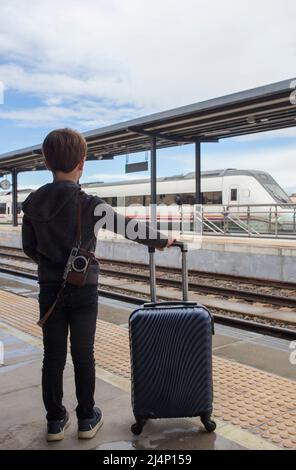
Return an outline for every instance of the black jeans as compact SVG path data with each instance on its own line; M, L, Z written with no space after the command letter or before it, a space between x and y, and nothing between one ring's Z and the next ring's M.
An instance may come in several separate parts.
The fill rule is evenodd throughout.
M47 414L47 420L58 420L64 418L66 410L62 403L63 397L63 372L66 362L68 330L70 330L71 353L74 366L77 403L76 412L78 419L93 418L95 378L94 341L98 307L98 290L97 285L87 285L80 288L67 284L57 305L49 318L43 327L43 333L44 355L42 373L42 383L43 399ZM61 285L53 284L40 284L39 302L40 318L44 315L54 301Z

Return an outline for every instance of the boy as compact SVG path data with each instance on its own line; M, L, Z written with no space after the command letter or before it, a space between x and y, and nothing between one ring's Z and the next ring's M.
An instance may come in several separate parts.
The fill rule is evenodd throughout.
M53 173L53 182L45 185L29 195L23 204L24 213L22 231L23 251L38 264L38 281L40 285L39 301L40 319L44 319L46 314L55 301L63 281L63 275L71 250L75 243L77 227L77 214L81 203L81 233L82 247L89 252L95 252L96 240L94 230L95 224L100 221L106 212L114 218L110 226L116 234L123 226L125 231L130 220L118 214L100 198L83 193L83 199L80 203L81 188L78 182L82 174L87 152L87 144L82 135L72 129L60 129L51 132L44 140L42 149L47 168ZM93 438L103 422L101 410L94 403L95 380L94 341L96 326L98 302L98 264L93 260L90 264L85 283L81 288L67 283L50 315L42 326L43 332L44 353L42 373L42 387L43 399L47 414L47 441L55 441L63 439L65 430L69 424L69 415L62 403L63 393L63 372L66 360L68 330L70 330L71 352L74 368L77 402L78 438ZM144 239L139 238L134 241L160 249L171 246L173 241L150 228L149 235ZM104 208L101 217L95 214L95 208ZM139 223L138 228L144 229L148 234L148 226ZM127 231L123 234L128 238Z

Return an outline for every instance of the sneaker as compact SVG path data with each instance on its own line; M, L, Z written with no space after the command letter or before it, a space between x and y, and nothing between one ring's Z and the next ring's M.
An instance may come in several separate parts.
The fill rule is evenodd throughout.
M64 436L64 431L69 427L70 423L69 416L68 412L66 412L65 418L61 420L52 421L48 421L47 428L47 441L51 442L54 441L58 441L63 440Z
M96 407L94 407L94 417L90 419L79 419L78 422L78 438L83 439L90 439L94 437L103 424L103 418L102 413L100 409Z

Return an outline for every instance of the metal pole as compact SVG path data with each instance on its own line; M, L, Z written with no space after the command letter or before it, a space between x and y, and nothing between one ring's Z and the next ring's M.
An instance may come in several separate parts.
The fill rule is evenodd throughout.
M201 142L196 140L195 145L195 192L195 196L196 204L202 204L201 183Z
M14 169L12 171L12 208L13 222L13 226L16 227L18 226L18 217L17 194L17 171L18 170Z
M187 251L182 251L182 278L183 276L182 283L182 287L183 301L186 302L188 301L188 274L187 255Z
M154 135L151 139L151 162L150 167L151 189L150 216L150 222L153 229L157 229L157 178L156 155L156 138ZM157 302L156 287L156 279L155 256L155 248L149 247L149 254L150 276L150 286L151 302Z
M156 209L157 201L157 178L156 157L156 138L154 135L151 139L151 165L150 169L151 177L151 222L152 228L156 229L157 227L157 213Z
M150 294L151 300L154 304L157 300L156 293L156 276L155 257L155 248L151 247L149 247L149 257L150 277Z
M247 211L247 220L248 232L248 236L251 237L250 224L250 206L248 206Z

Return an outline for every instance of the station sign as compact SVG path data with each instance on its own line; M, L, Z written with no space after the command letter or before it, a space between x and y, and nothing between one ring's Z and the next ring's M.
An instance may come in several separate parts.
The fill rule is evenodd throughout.
M144 161L144 162L131 163L127 163L125 167L125 172L128 173L132 173L139 172L148 171L148 161Z

